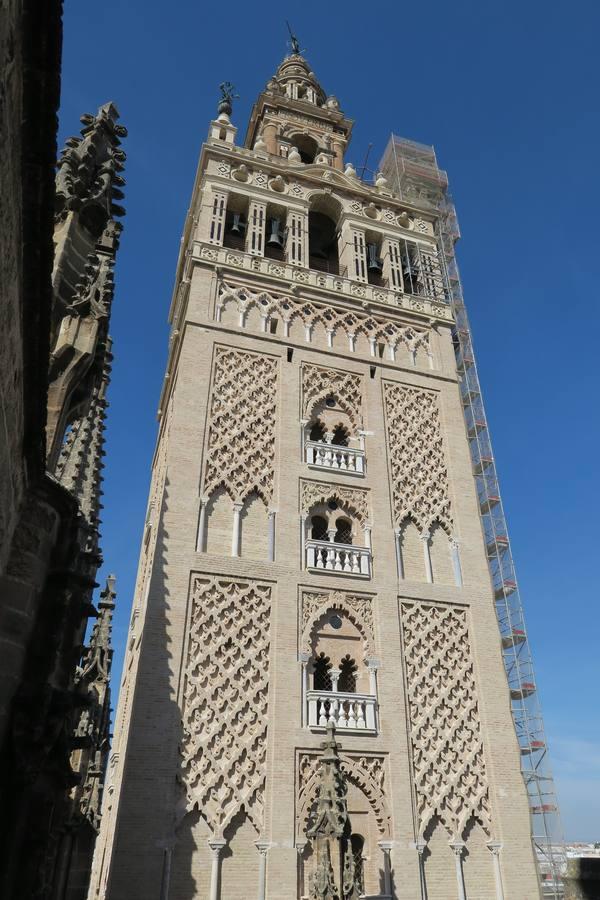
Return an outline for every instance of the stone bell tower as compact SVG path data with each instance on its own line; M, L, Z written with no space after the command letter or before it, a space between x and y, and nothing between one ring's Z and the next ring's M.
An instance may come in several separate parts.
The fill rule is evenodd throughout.
M514 732L453 349L453 316L437 233L437 213L418 199L400 200L381 173L366 184L345 157L353 126L335 97L325 94L306 60L296 51L284 60L253 108L244 144L237 144L228 83L202 152L183 238L171 311L170 355L159 411L160 425L91 896L119 900L292 900L330 896L325 855L332 855L330 835L344 842L340 900L361 896L383 900L534 900L539 894L518 745ZM332 783L344 777L344 806L337 831L323 832L324 777ZM322 740L332 724L343 749Z

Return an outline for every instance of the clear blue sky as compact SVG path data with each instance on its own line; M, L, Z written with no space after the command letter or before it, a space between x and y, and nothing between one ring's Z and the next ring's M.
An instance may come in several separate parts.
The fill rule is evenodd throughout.
M599 124L597 59L600 7L596 0L573 0L568 4L517 0L366 4L305 2L298 4L214 3L185 0L169 4L155 0L66 2L60 139L77 132L79 115L113 99L128 130L125 228L118 262L112 328L115 356L110 398L103 540L106 568L117 573L119 594L114 633L115 673L119 677L138 557L156 429L155 415L166 357L168 312L179 242L201 145L215 111L219 82L231 79L240 95L233 115L243 137L251 104L286 52L285 18L290 18L318 78L357 122L348 158L359 165L370 141L377 161L391 132L436 146L440 164L448 170L462 230L459 259L534 655L567 839L600 840L600 780L598 550L598 301Z

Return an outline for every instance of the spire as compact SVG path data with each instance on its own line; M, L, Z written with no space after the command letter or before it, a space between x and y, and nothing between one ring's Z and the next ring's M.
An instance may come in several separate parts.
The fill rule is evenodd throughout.
M347 786L338 751L339 746L335 738L334 724L329 722L319 770L319 784L315 810L311 823L307 829L306 835L316 849L316 866L311 885L310 900L359 900L360 888L356 875L350 838L351 827L347 809Z

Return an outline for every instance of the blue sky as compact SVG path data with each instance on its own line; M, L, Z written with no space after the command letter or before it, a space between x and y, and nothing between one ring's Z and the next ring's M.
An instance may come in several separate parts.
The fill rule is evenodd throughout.
M462 232L459 259L536 667L567 839L600 841L600 725L598 717L598 448L598 212L600 208L597 44L600 8L594 0L574 0L567 5L536 0L486 3L463 0L414 4L322 4L310 0L294 5L220 4L183 0L169 6L156 0L104 0L100 5L66 0L60 140L77 132L79 115L113 99L129 131L125 228L118 262L112 328L115 356L111 389L103 521L105 570L117 573L119 597L114 631L115 675L119 676L134 584L156 429L155 416L166 357L168 312L179 243L200 147L215 111L219 82L231 79L240 95L233 114L242 141L251 104L286 52L285 19L289 17L323 86L357 122L348 158L359 165L372 141L372 164L381 156L390 132L435 145L440 165L448 170Z

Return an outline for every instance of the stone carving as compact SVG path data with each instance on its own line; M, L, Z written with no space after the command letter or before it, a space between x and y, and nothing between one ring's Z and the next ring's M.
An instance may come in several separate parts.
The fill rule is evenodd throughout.
M308 514L311 508L317 504L335 500L352 514L356 516L361 525L367 525L369 521L368 506L368 491L356 488L351 488L343 485L329 484L323 482L300 479L300 505L302 513Z
M370 657L375 651L373 601L371 597L335 591L327 593L313 593L303 592L301 599L301 642L302 650L310 651L311 633L316 622L325 614L335 611L344 612L360 631L363 637L365 655Z
M348 781L352 782L365 794L374 813L378 830L383 838L390 835L391 819L386 800L386 770L385 757L381 755L348 753L342 752L340 755L342 771ZM314 750L299 753L298 769L297 832L303 835L310 820L318 788L320 754Z
M361 376L334 369L324 368L306 363L302 368L302 418L309 420L316 404L333 394L336 398L340 406L349 417L354 429L358 431L363 428L362 415L362 380Z
M466 610L460 607L431 605L421 602L401 602L401 612L415 792L416 796L419 836L422 837L433 817L438 816L452 840L459 840L471 815L479 819L486 833L490 835L490 803L472 657L468 632Z
M275 427L278 380L278 361L272 357L224 347L217 347L214 363L210 423L204 484L204 494L209 497L221 484L235 502L242 502L255 490L267 505L272 500L275 442Z
M408 517L412 518L418 527L424 532L437 520L451 537L453 524L449 494L447 463L443 443L437 398L434 393L394 382L384 382L384 398L388 446L390 454L394 522L397 527Z
M231 302L236 304L240 313L246 312L249 308L255 307L268 316L278 314L285 321L290 323L298 317L305 326L315 326L318 322L327 330L340 331L348 337L363 334L369 339L396 347L402 343L412 354L422 347L429 355L430 351L428 331L376 316L336 309L329 304L323 304L305 301L293 296L277 295L267 291L253 292L246 286L238 286L222 281L219 290L219 301L218 305L222 308ZM342 290L343 282L333 283L336 289Z
M190 627L183 694L183 728L181 777L185 793L179 816L196 807L206 820L214 836L220 837L234 815L243 808L258 833L263 828L269 672L271 587L254 581L237 582L216 576L196 579L192 589Z

